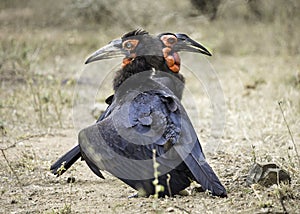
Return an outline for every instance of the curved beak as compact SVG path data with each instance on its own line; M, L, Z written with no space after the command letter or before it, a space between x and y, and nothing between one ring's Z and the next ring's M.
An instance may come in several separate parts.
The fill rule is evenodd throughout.
M200 53L210 56L212 55L206 48L197 42L193 40L185 34L177 33L179 34L175 34L178 39L178 42L175 47L177 51L184 51Z
M116 58L114 57L124 56L125 53L124 52L122 49L122 41L121 39L118 39L111 41L109 44L101 48L92 54L86 59L85 64L87 64L94 61L105 59Z

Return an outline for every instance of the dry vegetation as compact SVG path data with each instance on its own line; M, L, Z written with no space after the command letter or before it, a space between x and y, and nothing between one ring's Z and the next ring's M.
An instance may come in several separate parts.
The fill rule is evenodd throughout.
M300 213L300 165L297 147L300 151L300 29L299 0L263 0L236 1L224 0L220 3L216 17L212 20L195 9L189 1L143 1L139 2L114 0L105 2L93 0L40 1L2 0L0 4L0 77L1 81L0 100L0 146L1 150L0 159L0 213L165 213L169 212L184 213ZM216 80L221 84L226 104L220 107L226 112L225 128L216 134L211 129L214 122L211 101L195 80L187 75L187 83L195 94L202 91L194 100L198 107L200 121L196 128L206 151L210 149L210 143L215 141L221 135L218 151L213 153L207 153L208 159L228 190L229 197L225 199L213 198L204 193L194 193L190 196L163 199L143 198L126 198L135 192L110 175L104 180L99 179L91 173L84 163L79 163L61 178L57 178L50 174L49 166L57 157L76 144L78 127L78 121L73 121L73 96L78 99L89 95L89 87L100 87L91 83L93 77L87 74L90 70L99 69L100 64L86 68L83 63L86 56L109 41L136 27L142 27L153 33L164 32L183 32L206 45L215 55L209 59L218 77L208 81L213 84ZM249 169L255 161L276 163L289 172L292 179L291 185L274 185L268 188L257 185L248 186L245 181ZM294 146L278 105L278 101L282 102L283 111L295 142ZM198 59L193 55L184 55L183 63L189 66ZM97 101L101 101L112 92L108 89L98 94ZM82 90L80 96L73 93L79 85ZM76 85L76 81L82 71L87 73L80 80ZM74 183L67 183L67 177L76 179ZM83 110L89 115L92 105ZM92 119L81 123L93 123ZM95 75L102 74L100 69Z

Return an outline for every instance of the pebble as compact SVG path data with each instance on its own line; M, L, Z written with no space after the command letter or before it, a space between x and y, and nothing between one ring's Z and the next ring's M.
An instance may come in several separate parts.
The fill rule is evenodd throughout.
M249 185L256 183L266 187L272 186L273 184L277 184L277 182L284 182L289 183L291 182L291 178L288 172L285 171L275 164L273 163L269 163L263 164L255 163L249 171L248 175L246 180Z
M174 212L175 211L173 207L169 207L165 210L168 212Z

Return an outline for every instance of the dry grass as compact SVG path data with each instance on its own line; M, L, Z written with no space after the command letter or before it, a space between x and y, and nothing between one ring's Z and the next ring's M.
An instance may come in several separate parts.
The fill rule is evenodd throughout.
M196 12L188 1L171 1L138 3L130 1L78 1L72 0L62 1L29 1L5 0L0 3L0 77L1 81L0 100L1 117L0 122L1 140L0 171L1 187L0 212L33 213L56 213L109 212L122 213L135 212L162 213L166 212L189 213L232 213L283 212L284 208L290 213L298 213L300 201L300 168L295 148L300 149L300 52L299 5L298 1L258 1L250 7L245 1L222 1L216 19L212 21ZM93 176L84 163L79 163L65 176L58 179L49 174L48 168L57 157L76 143L77 134L74 128L72 109L76 80L82 70L86 73L83 63L86 56L109 41L136 27L143 27L153 33L170 31L186 33L210 48L215 55L210 59L218 78L209 80L212 85L216 80L221 84L225 100L226 121L218 153L207 154L209 161L227 188L230 196L226 199L216 199L200 193L185 197L158 199L153 207L153 199L126 199L133 191L111 176L106 175L107 179L103 181ZM256 185L250 187L245 184L245 177L254 161L263 162L275 162L290 173L292 178L291 185L277 185L267 188ZM200 121L196 128L206 152L217 136L211 131L213 114L210 100L202 86L187 73L187 84L196 96L195 102L199 110ZM295 142L294 146L277 102L282 101L282 108ZM190 65L197 60L197 56L184 55L183 64ZM66 183L66 177L76 176L75 184ZM83 90L89 82L83 83ZM98 92L104 96L107 92Z

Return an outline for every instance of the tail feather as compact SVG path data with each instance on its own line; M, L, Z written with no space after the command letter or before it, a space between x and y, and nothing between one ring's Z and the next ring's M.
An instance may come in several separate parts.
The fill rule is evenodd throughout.
M198 139L194 147L194 148L185 160L185 162L189 169L192 173L196 181L201 185L204 190L210 190L212 194L218 196L224 197L228 196L226 190L213 170L210 166L206 161L199 142Z
M76 146L65 154L60 158L53 164L51 165L50 169L53 174L59 176L63 174L66 171L81 157L81 153L79 145Z
M59 176L63 174L65 172L82 156L79 144L65 154L60 158L53 164L51 165L50 169L53 174ZM96 165L87 159L88 158L83 157L90 169L99 177L104 179L104 177Z
M196 181L201 185L204 190L210 190L212 194L217 196L226 197L227 195L226 190L213 170L210 166L206 161L203 161L199 162L193 155L189 155L185 161L193 175Z

